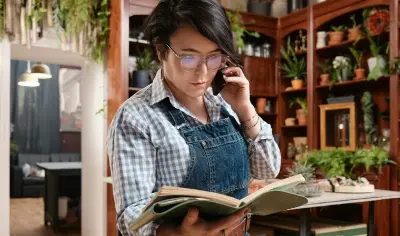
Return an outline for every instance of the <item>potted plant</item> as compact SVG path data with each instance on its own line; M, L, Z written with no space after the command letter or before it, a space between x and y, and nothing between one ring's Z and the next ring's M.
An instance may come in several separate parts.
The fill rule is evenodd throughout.
M300 174L304 177L305 181L304 183L301 183L290 189L289 191L306 197L313 197L320 196L322 192L320 187L315 177L315 168L310 165L303 165L298 162L295 162L293 166L289 168L286 168L287 174L288 172L287 177L295 176L296 175Z
M328 44L331 45L335 45L339 44L343 41L344 35L344 31L346 28L345 26L341 25L339 26L333 26L331 27L332 31L330 32L329 33L330 39Z
M306 75L306 62L304 57L298 58L297 57L295 52L291 44L291 41L290 36L287 41L287 47L286 51L282 46L281 51L281 53L283 57L286 62L281 67L281 68L285 73L284 77L292 79L291 80L292 88L295 89L300 89L302 88L304 83L303 79Z
M307 123L307 117L308 109L307 102L306 98L301 97L297 97L289 101L289 107L291 108L295 106L299 107L300 108L296 109L296 116L299 125L306 125Z
M348 29L348 40L353 41L357 40L360 37L361 33L361 25L357 24L355 18L356 16L353 14L350 18L352 22L352 27Z
M311 166L316 168L316 172L320 174L329 178L339 176L349 177L351 175L349 172L350 169L348 164L350 159L352 158L352 153L343 149L335 148L336 149L319 150L315 150L307 152L307 156L298 161L302 164L307 166Z
M371 148L372 144L373 144L373 140L376 134L376 130L374 116L374 105L371 93L369 91L365 91L361 99L361 103L363 114L364 130L366 137L366 143L364 147L365 148Z
M361 62L363 54L363 51L359 51L354 47L350 47L349 49L355 59L356 63L355 70L355 80L361 80L365 78L365 70L366 69L362 68Z
M348 57L342 56L336 56L332 63L333 67L333 71L331 84L332 84L338 81L338 82L342 82L346 81L350 78L351 74L351 68L352 70L351 61Z
M318 65L320 73L320 85L328 85L330 84L330 80L329 79L330 75L329 73L331 72L332 68L330 64L330 60L329 59L325 59L323 62L319 62Z
M238 11L233 12L227 11L226 13L231 24L231 28L235 44L235 46L238 50L242 50L244 48L245 44L243 38L245 33L253 37L257 38L261 37L260 36L258 32L250 32L245 29L244 25L245 25L241 15Z
M132 75L133 79L133 86L139 88L143 88L150 84L151 81L150 76L151 71L153 67L152 64L152 50L147 48L140 55L136 60L136 69L133 73Z
M392 74L399 74L400 72L400 57L395 57L390 61L389 66L389 72Z
M263 15L270 16L271 16L271 8L273 0L249 0L247 6L248 13L249 12Z
M364 167L365 171L366 172L370 172L372 168L376 168L377 172L381 174L383 166L391 164L396 164L395 162L389 159L389 153L383 149L379 147L374 146L370 149L357 149L354 154L354 156L350 161L351 165L353 166L351 172L357 167L361 166L360 165Z

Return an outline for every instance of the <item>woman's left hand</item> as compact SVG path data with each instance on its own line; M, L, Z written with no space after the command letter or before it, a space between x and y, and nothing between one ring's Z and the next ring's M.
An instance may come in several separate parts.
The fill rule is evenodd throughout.
M247 119L244 117L240 117L242 113L244 115L255 108L252 106L250 99L250 93L249 82L245 76L242 70L238 67L229 67L222 71L225 76L226 85L221 92L222 96L227 103L231 105L232 109L238 114L240 119ZM254 115L253 113L248 115Z

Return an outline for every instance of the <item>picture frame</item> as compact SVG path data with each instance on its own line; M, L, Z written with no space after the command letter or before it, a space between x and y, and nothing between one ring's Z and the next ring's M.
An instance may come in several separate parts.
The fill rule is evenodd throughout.
M323 150L327 149L340 148L349 151L355 151L357 146L357 129L356 102L350 102L348 103L325 104L319 106L320 110L320 149Z

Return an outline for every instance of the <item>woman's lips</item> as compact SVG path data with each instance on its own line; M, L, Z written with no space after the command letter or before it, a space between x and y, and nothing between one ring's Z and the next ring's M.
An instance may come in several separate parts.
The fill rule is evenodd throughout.
M196 83L191 83L192 85L197 86L201 86L207 83L203 82L194 82Z

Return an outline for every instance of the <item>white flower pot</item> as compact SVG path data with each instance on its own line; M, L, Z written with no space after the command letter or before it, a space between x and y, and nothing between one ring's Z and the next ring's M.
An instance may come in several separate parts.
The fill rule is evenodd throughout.
M373 71L373 70L378 64L381 69L381 70L378 75L378 76L382 76L383 74L383 72L382 72L385 67L387 62L386 61L382 56L378 57L375 57L369 58L367 62L368 62L369 72Z
M278 17L276 18L283 16L287 14L288 8L287 10L288 5L287 4L287 0L275 0L272 2L271 11L271 16L274 17Z
M322 48L326 46L326 40L327 32L323 31L319 31L318 33L317 31L317 41L316 48Z

